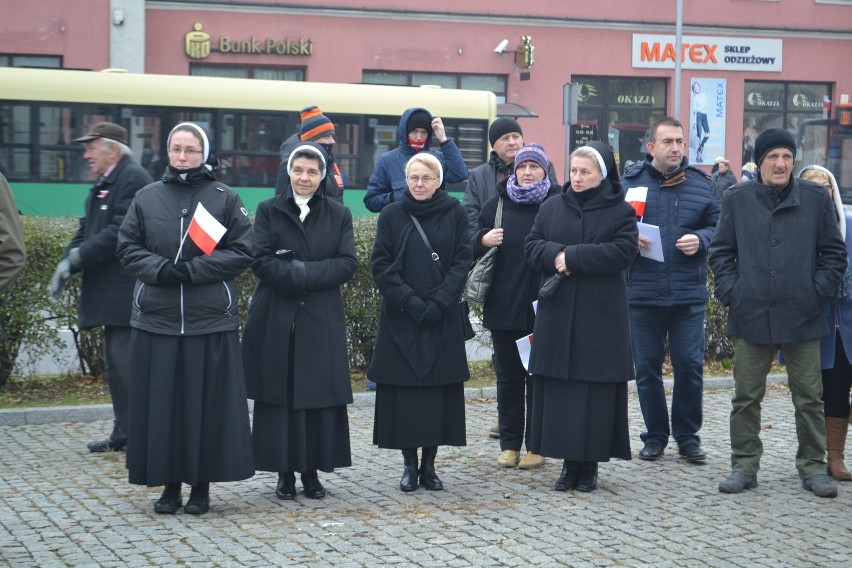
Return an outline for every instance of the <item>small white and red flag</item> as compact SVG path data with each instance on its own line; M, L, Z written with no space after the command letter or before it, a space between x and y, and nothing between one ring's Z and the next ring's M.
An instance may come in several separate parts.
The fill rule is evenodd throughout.
M188 227L187 234L198 247L207 255L211 255L217 244L227 231L227 228L223 225L212 215L206 209L203 205L199 202Z
M529 335L516 340L516 344L518 349L519 355L525 369L528 370L529 360L530 356L533 337L533 333Z
M636 210L636 216L640 217L644 216L644 212L648 189L647 187L640 186L638 187L632 187L627 189L625 200Z

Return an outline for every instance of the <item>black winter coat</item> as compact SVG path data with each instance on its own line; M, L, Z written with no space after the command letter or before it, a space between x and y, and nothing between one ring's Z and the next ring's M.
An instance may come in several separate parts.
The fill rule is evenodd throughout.
M380 213L372 260L373 278L382 296L379 321L373 356L368 369L368 378L379 383L404 386L436 386L463 382L469 379L459 300L472 260L466 213L459 201L450 209L433 217L446 216L455 229L452 235L452 252L441 259L445 273L440 272L423 244L422 240L402 202L393 202ZM397 261L411 251L416 251L422 258L421 265L441 282L436 288L422 299L433 299L443 307L443 317L436 325L425 329L421 328L404 309L407 301L419 284L415 284L416 275L401 272ZM417 373L407 357L414 351L422 355L429 372ZM433 243L437 240L433 230L436 220L427 217L419 219L427 236ZM413 347L405 350L399 346L407 342Z
M527 263L524 248L525 239L530 232L541 204L519 204L509 198L506 191L506 179L497 184L497 194L483 205L478 223L481 228L473 238L472 246L476 260L489 250L481 244L482 236L494 228L498 197L503 196L502 227L504 231L504 239L497 252L495 273L484 307L483 326L490 330L531 330L535 320L532 304L537 298L542 274ZM551 185L550 195L558 194L562 187Z
M79 314L79 327L85 329L100 326L129 326L134 278L125 271L115 254L119 228L137 191L153 181L150 175L128 156L122 156L110 174L91 189L85 204L85 216L80 219L78 230L65 251L78 247L83 269Z
M822 301L835 293L847 264L846 247L837 224L837 213L831 198L823 187L812 182L793 178L793 186L785 199L779 203L777 189L754 181L744 182L725 192L722 199L722 213L716 233L710 248L710 263L715 275L715 294L729 310L727 333L751 343L767 344L795 343L817 338L830 332Z
M293 406L296 410L337 406L353 402L347 348L345 313L341 286L352 278L357 268L352 220L349 209L317 192L309 203L310 211L303 223L299 218L299 209L294 200L292 188L288 182L283 193L260 203L255 218L252 268L259 279L249 310L242 343L248 397L269 404L288 404L286 385L293 385ZM292 250L293 258L288 260L275 251ZM287 377L291 358L293 363L294 376ZM294 339L294 351L290 351L290 335Z
M558 253L564 250L570 275L563 279L553 296L539 300L529 367L530 373L560 379L593 382L625 382L634 378L631 350L625 272L638 250L638 233L634 209L625 200L621 187L604 180L602 191L582 206L570 188L543 203L525 245L529 263L548 277L556 273L554 262Z
M133 294L133 311L130 326L153 333L171 335L198 335L238 329L238 296L235 278L251 264L251 225L246 211L238 195L224 183L212 179L194 184L160 181L146 187L138 192L120 228L117 253L126 271L137 278ZM185 234L199 202L227 230L210 256L206 255L189 237L185 239L180 258L189 271L191 283L174 286L160 286L156 278L165 263L174 261L180 247L181 238Z

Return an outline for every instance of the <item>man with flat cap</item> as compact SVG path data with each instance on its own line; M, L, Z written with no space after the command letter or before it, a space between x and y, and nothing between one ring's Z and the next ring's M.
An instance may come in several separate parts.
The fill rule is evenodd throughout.
M64 284L73 273L83 271L78 324L81 330L104 326L104 348L105 370L115 417L113 429L109 438L89 443L87 448L92 452L119 451L125 447L127 440L129 353L131 303L134 279L126 273L116 257L117 232L136 192L154 181L144 168L132 160L126 128L110 122L101 122L90 127L85 135L73 140L86 146L83 156L97 180L86 200L84 216L80 218L78 230L61 257L49 286L49 294L57 300Z
M838 491L826 474L826 437L820 363L820 337L830 332L824 310L824 299L835 294L847 264L846 247L838 227L836 210L830 195L821 185L792 176L797 146L792 135L784 129L769 129L760 134L755 143L754 157L758 167L758 179L737 184L722 194L721 214L709 252L709 263L715 275L715 295L729 310L727 331L734 339L735 352L733 408L730 417L731 475L718 485L721 493L738 493L757 487L757 473L763 448L760 438L761 406L766 386L766 378L778 348L783 351L795 413L798 446L796 465L803 488L820 497L835 497Z

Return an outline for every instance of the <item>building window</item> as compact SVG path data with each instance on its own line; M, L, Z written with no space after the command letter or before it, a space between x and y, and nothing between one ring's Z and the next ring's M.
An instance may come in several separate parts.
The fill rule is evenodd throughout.
M230 78L242 78L272 80L305 81L305 72L303 68L254 67L248 67L224 65L198 64L190 64L190 75L219 77Z
M798 83L755 81L746 81L744 93L744 114L742 160L744 164L753 160L754 143L758 135L764 130L771 128L785 128L796 136L801 122L808 119L821 118L823 113L823 102L826 97L830 98L832 86L828 83Z
M55 68L57 69L62 67L62 58L58 56L13 55L0 54L0 67L20 67L43 68Z
M647 151L646 146L649 139L650 125L666 116L666 79L659 79L586 76L574 76L571 81L579 83L578 123L571 127L570 152L592 140L606 140L613 150L620 171L628 161L642 160Z
M363 71L362 76L362 82L366 84L381 84L386 85L409 86L435 85L449 89L483 90L492 91L496 95L498 104L506 101L507 80L505 76L495 75L481 75L438 73L387 71Z

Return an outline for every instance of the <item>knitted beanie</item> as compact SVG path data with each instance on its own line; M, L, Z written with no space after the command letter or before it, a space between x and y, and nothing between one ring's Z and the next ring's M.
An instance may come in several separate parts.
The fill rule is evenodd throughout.
M315 141L326 136L335 136L335 130L333 125L317 106L311 106L301 110L301 126L299 135L300 141Z
M427 133L432 133L431 121L432 122L431 116L424 110L415 110L410 116L408 120L406 134L417 128L421 128L427 131Z
M785 148L790 149L795 159L796 153L796 143L792 134L785 129L777 128L773 128L764 131L758 136L755 142L754 153L754 161L759 167L766 154L776 148Z
M510 117L500 117L492 123L489 129L488 136L490 145L493 147L495 142L504 135L509 133L516 132L523 135L522 129L516 120Z
M532 161L536 163L546 172L549 170L549 161L544 149L540 144L531 143L523 146L516 154L514 161L514 170L517 170L521 164L528 161Z

